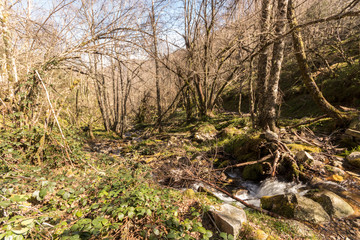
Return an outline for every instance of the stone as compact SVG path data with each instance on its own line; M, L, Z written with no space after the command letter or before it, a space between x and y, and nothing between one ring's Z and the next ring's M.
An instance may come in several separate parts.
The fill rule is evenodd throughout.
M329 215L336 218L340 218L347 217L355 213L352 207L345 201L340 197L331 191L323 190L319 192L313 191L311 191L306 194L306 197L308 197L319 203Z
M348 162L350 164L356 167L359 167L360 169L360 152L353 152L347 156L346 159Z
M284 194L280 195L272 196L270 197L266 196L261 198L261 207L265 209L286 217L291 218L312 222L317 224L322 223L329 222L330 218L320 204L316 202L309 198L295 194Z
M264 173L263 168L261 163L256 163L258 164L249 165L245 166L245 167L242 173L242 178L245 180L251 180L255 181L260 180L264 177Z
M308 152L304 151L301 151L297 152L295 156L296 160L298 160L300 162L304 162L310 164L314 161L314 159Z
M222 129L220 133L219 132L220 137L225 138L230 138L236 135L238 135L244 132L242 131L241 130L234 127L227 127L223 129Z
M265 139L269 141L277 141L279 138L278 134L276 134L276 133L269 130L268 129L265 133Z
M217 135L217 131L213 125L209 124L202 124L196 129L193 135L193 137L196 141L201 142L209 141L215 139L216 135Z
M224 204L219 207L213 207L210 211L218 228L223 232L233 235L235 239L243 225L243 224L247 222L246 214L244 210L241 208L233 206L229 204Z

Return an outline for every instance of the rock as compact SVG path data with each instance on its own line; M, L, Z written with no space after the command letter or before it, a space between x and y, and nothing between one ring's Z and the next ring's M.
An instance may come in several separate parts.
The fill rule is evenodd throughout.
M298 152L297 152L295 156L296 160L298 160L298 161L310 164L314 161L314 159L308 152L304 151L300 151Z
M359 167L360 169L360 152L353 152L346 157L346 158L349 163L350 164L356 167Z
M345 174L346 174L344 170L343 170L338 167L335 167L335 166L331 168L331 171L337 175L341 176L345 176Z
M249 190L245 189L234 189L232 192L232 193L234 196L238 196L244 194L248 194L249 192Z
M234 127L227 127L223 129L222 129L220 133L219 132L220 137L225 138L230 138L234 136L242 133L242 131Z
M319 223L330 222L330 217L325 211L320 204L316 202L309 198L295 194L285 194L281 195L278 195L270 197L261 197L261 207L267 210L269 210L286 217L293 218L301 220L313 222L318 224Z
M340 197L334 193L330 191L328 191L324 190L319 192L311 191L306 194L306 197L308 197L319 203L330 216L337 218L341 218L349 216L355 213L352 207L345 201Z
M213 125L209 124L202 124L196 129L193 135L193 138L197 141L201 142L213 140L217 134L217 131Z
M265 139L269 141L277 141L279 138L278 134L276 134L276 133L269 130L268 129L265 133Z
M242 178L245 180L252 180L254 181L263 179L264 173L263 169L262 164L258 163L257 164L249 165L247 165L244 169L242 173Z
M214 218L216 224L220 231L225 232L234 236L234 240L235 239L243 225L243 224L247 222L247 220L246 215L244 210L238 207L233 206L229 204L224 204L219 207L220 208L215 207L211 210L210 211L212 214Z

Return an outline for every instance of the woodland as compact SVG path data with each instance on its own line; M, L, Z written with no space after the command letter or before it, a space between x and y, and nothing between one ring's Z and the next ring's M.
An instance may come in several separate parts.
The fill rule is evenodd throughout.
M242 239L259 240L292 239L360 239L360 0L60 0L0 0L0 240L45 239Z

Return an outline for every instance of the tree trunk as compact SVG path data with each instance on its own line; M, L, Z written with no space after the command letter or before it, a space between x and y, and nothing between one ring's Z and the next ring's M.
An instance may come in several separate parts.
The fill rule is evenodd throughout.
M314 100L323 110L326 113L331 117L337 120L341 124L345 124L349 118L345 114L338 110L327 101L324 97L322 93L319 89L315 81L311 75L310 69L307 63L306 54L305 55L304 45L301 34L299 29L297 29L292 32L292 37L295 54L297 61L303 80L304 84ZM292 0L289 1L287 18L291 29L297 27L297 21L295 16L295 12Z
M261 49L259 53L258 65L257 90L256 88L257 98L257 108L262 109L264 105L264 96L266 92L267 86L268 73L269 57L270 46L266 46L269 39L269 34L271 22L271 15L273 0L262 0L261 14L260 27L261 25L260 32L261 30L260 37L260 47Z
M278 101L279 80L280 78L281 68L283 60L284 50L285 43L284 38L280 38L274 42L273 49L273 54L271 63L270 78L269 76L268 86L264 98L264 107L261 109L259 109L259 126L263 129L269 129L273 131L277 130L276 126L276 122L277 116L276 112ZM277 5L278 10L277 16L275 32L275 36L280 36L284 34L286 26L286 14L287 10L288 0L278 0Z
M161 116L162 118L161 100L160 81L160 68L158 59L159 55L158 52L157 25L157 21L156 21L154 1L152 1L151 12L150 16L151 22L152 31L153 39L153 52L155 64L155 72L156 92L157 112L157 125L159 126L159 130L161 133L162 129L162 121Z

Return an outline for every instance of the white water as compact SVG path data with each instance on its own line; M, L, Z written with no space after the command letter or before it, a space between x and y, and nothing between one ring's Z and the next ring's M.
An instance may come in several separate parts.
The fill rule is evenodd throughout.
M237 195L234 195L238 198L245 201L250 204L260 207L260 198L264 196L272 196L281 194L296 193L303 195L306 193L306 190L302 190L300 189L306 187L306 185L293 182L286 182L268 178L260 183L260 184L249 181L242 182L242 186L249 190ZM220 199L225 202L234 202L234 200L226 195L218 191L214 191L213 194ZM196 185L195 188L201 185ZM237 203L240 205L242 204Z

